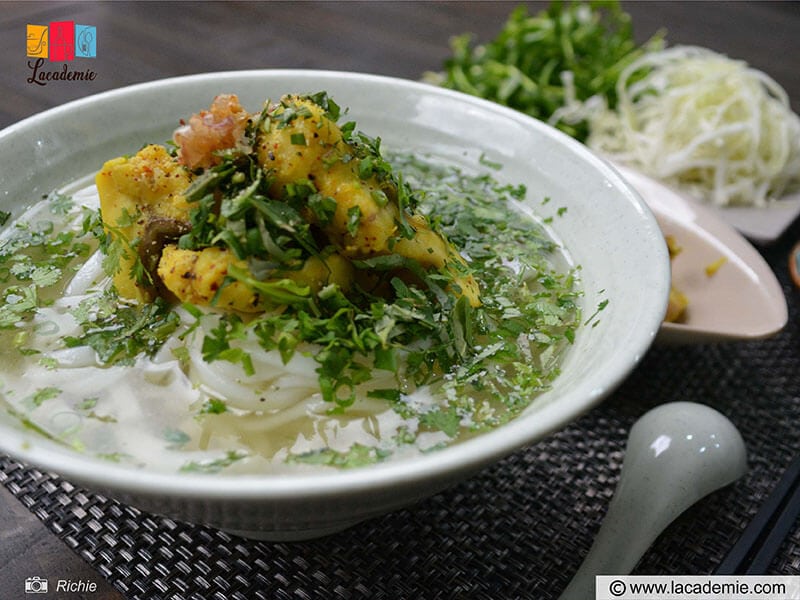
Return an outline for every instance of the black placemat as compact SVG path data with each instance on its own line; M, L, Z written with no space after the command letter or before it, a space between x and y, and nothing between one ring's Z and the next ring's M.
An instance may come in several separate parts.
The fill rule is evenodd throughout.
M219 531L151 515L75 487L60 478L24 467L8 458L0 458L0 481L60 538L130 599L192 599L421 598L556 598L586 553L605 513L621 469L627 432L634 421L650 408L673 400L701 401L727 415L741 431L749 450L749 471L742 480L710 496L687 511L659 538L637 567L639 574L709 574L744 528L798 450L797 425L800 415L800 332L797 322L800 294L787 277L786 260L792 242L800 237L797 225L777 245L761 249L781 281L789 304L789 324L780 335L765 341L702 346L653 348L628 380L607 401L560 432L514 454L471 479L414 506L358 525L323 539L299 543L264 543L238 538ZM773 574L800 574L800 531L793 532L769 570Z

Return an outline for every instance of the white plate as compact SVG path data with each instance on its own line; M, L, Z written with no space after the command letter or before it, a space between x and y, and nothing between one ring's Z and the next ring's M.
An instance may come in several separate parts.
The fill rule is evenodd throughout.
M740 207L736 206L726 207L710 207L713 212L744 235L755 243L766 244L776 241L783 233L800 215L800 193L795 193L783 197L763 207Z
M641 195L654 213L664 234L673 236L681 250L672 263L673 285L687 297L689 304L683 322L663 324L656 341L671 343L696 343L765 338L779 332L787 322L787 303L781 287L770 267L747 240L718 216L718 212L705 207L647 176L627 167L614 164L622 175ZM722 264L710 275L705 270L721 260Z

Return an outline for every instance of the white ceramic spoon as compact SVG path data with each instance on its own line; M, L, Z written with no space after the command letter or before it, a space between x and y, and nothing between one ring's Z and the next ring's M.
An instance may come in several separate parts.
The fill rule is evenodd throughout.
M663 405L648 412L635 423L629 435L621 477L605 518L592 547L575 576L559 600L585 600L595 597L595 575L628 575L655 538L679 515L701 498L741 477L746 472L746 450L740 433L726 417L708 406L687 402L677 402Z

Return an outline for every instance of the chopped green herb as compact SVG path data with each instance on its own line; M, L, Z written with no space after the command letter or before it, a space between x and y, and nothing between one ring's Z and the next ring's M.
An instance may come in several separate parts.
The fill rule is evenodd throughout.
M90 317L84 322L84 333L79 336L66 336L63 341L66 347L88 346L95 350L100 361L105 364L132 365L140 354L152 356L156 353L171 334L175 332L180 322L180 318L163 299L157 298L153 303L140 305L119 305L115 312L108 314L97 312L93 321ZM83 309L81 315L90 314ZM102 310L102 305L97 308Z
M56 387L43 387L45 388L40 388L31 396L31 400L34 406L41 406L45 401L51 400L57 397L61 394L61 390Z
M313 212L320 225L325 226L332 222L337 206L336 200L334 198L316 193L308 197L308 206Z
M428 75L441 85L500 103L542 120L549 120L568 134L584 141L589 133L585 115L568 116L568 110L577 102L582 102L594 96L603 98L612 109L616 103L616 83L622 70L645 52L662 46L662 34L658 34L640 47L634 39L630 17L615 0L592 2L551 2L548 8L535 15L530 15L526 6L520 6L512 11L502 29L494 39L484 44L474 45L470 33L451 38L452 56L444 63L444 73Z
M349 208L347 212L347 231L351 236L355 236L358 230L361 218L361 211L359 206L356 205Z
M288 463L298 463L330 466L344 468L353 468L377 463L385 459L390 455L389 451L356 443L349 450L342 452L328 448L297 455L292 455L287 459Z
M217 473L248 456L246 453L234 451L228 451L224 456L216 459L201 461L191 461L184 464L179 470L183 472L212 474Z
M3 304L0 308L0 328L11 328L15 326L23 320L31 317L39 306L37 288L34 284L26 287L16 286L11 286L5 289L3 293Z
M54 214L61 215L65 215L74 209L74 202L72 197L57 191L53 191L48 195L47 199L50 204L50 211Z
M177 449L187 444L191 439L189 435L178 429L168 428L163 431L164 438L168 443L168 448L173 449Z
M108 415L100 415L92 411L86 413L86 418L93 419L100 422L107 423L115 423L118 421L115 417Z
M489 160L484 153L481 153L479 160L480 164L492 169L497 170L502 169L502 163L497 162Z
M120 452L115 452L111 453L99 453L95 455L96 457L110 462L119 463L125 460L130 458L130 455Z
M215 398L210 398L205 401L200 411L201 414L221 414L227 411L227 407L226 403L222 400Z
M601 311L602 312L606 307L609 303L609 299L605 299L599 302L595 312L591 315L585 320L584 325L589 325L591 321L595 321Z
M89 397L91 398L86 398L81 401L76 407L78 410L87 411L91 410L95 408L100 398L94 397Z
M38 363L42 366L49 370L52 370L58 367L59 364L57 360L51 357L47 357L43 356L44 357L40 357Z
M393 389L380 389L370 390L367 394L368 397L373 398L392 401L393 402L398 402L401 398L401 394L399 390L391 388Z
M460 427L460 421L461 419L454 408L444 410L437 410L423 414L420 419L421 424L435 431L441 431L452 438L457 434Z
M216 360L224 360L235 364L240 363L246 375L251 375L255 372L251 356L243 349L231 346L231 342L235 340L243 340L246 336L244 324L239 316L233 314L220 316L218 325L214 328L204 337L202 347L203 359L209 362Z

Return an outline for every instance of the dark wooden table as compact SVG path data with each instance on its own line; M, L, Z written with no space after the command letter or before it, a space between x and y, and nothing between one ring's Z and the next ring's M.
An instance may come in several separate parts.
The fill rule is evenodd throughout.
M0 7L0 128L75 98L134 83L198 72L260 68L316 68L370 72L415 79L427 70L438 69L449 52L448 38L469 30L481 41L493 37L516 2L269 2L259 3L3 2ZM742 59L772 75L789 93L795 110L800 112L800 2L625 2L624 7L632 14L638 39L644 40L661 27L668 29L670 43L700 44ZM69 598L122 598L102 577L68 548L4 488L0 488L0 599L21 597L20 581L34 575L56 578L86 579L98 583L97 592L65 594ZM28 81L32 74L25 53L26 24L44 24L57 20L69 20L97 27L97 57L80 63L95 72L93 81L55 81L43 86Z

